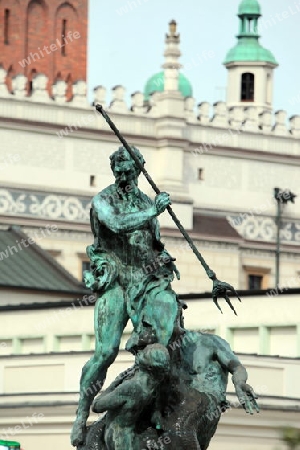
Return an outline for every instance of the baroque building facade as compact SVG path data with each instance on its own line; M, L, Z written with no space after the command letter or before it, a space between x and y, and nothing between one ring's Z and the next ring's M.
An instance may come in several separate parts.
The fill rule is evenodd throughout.
M238 318L225 311L221 316L210 299L211 283L167 214L160 215L161 233L167 249L176 259L182 280L174 283L174 289L187 301L186 326L191 329L217 333L228 340L235 351L245 353L241 358L246 363L252 383L261 395L262 417L247 418L240 409L235 408L223 418L216 438L210 448L239 449L242 444L245 450L283 448L277 429L281 425L299 423L300 392L295 381L299 376L300 336L299 275L300 249L299 202L284 205L281 225L280 284L275 288L276 214L275 186L298 193L300 159L300 116L287 117L285 111L272 111L273 72L278 64L272 53L261 46L257 31L261 10L257 0L242 0L238 13L240 25L237 45L228 52L224 61L228 74L227 101L212 105L194 98L191 84L180 69L180 38L175 20L171 22L166 36L163 70L148 79L143 92L132 93L130 105L125 102L125 86L112 87L110 102L106 88L100 85L94 89L94 103L102 104L130 144L137 146L145 157L147 170L153 175L160 189L170 193L174 210L219 279L225 280L242 292L243 304L237 304ZM1 328L0 387L5 414L1 415L1 436L37 411L45 416L28 429L24 427L16 435L26 448L39 448L43 437L43 448L69 448L68 437L75 410L80 369L93 350L93 303L82 284L82 272L89 266L85 249L93 240L89 224L90 200L95 194L113 181L108 156L120 145L106 123L88 102L86 92L87 1L19 1L1 2L1 16L4 24L1 45L0 89L1 183L0 191L1 257L2 277L0 288L2 322ZM111 370L108 381L133 362L131 356L122 351ZM9 275L25 255L20 269L27 267L25 280L11 283ZM155 196L143 178L139 187L150 196ZM49 42L57 47L49 56L44 48ZM31 40L35 29L39 30L36 41ZM250 444L253 426L256 439ZM41 273L41 284L36 278L35 273ZM26 17L26 26L19 18ZM124 343L130 332L127 328Z

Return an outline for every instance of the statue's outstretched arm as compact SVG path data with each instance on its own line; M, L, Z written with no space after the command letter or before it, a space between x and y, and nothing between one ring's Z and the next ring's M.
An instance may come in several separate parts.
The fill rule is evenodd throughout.
M224 340L217 336L215 336L215 342L216 348L215 352L218 360L222 367L226 370L232 374L232 379L238 399L240 403L243 407L247 413L253 414L253 410L259 413L259 408L256 399L258 398L251 386L247 384L248 375L245 367L241 363L237 357L231 349L229 344Z

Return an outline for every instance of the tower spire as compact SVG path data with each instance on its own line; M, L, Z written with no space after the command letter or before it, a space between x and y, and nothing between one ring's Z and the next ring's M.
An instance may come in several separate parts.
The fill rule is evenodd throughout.
M180 35L177 31L177 22L173 20L169 22L169 29L165 36L164 62L162 66L163 70L149 78L145 86L144 95L146 102L149 102L150 96L155 92L168 92L168 95L176 96L180 93L183 98L192 97L192 92L193 92L191 84L187 78L180 71L181 66L179 59L181 55L180 48Z
M162 67L164 70L164 90L166 91L173 90L178 91L178 85L179 69L183 66L179 63L179 59L181 55L180 48L180 35L177 31L177 24L175 20L171 20L169 24L169 33L166 34L165 41L165 51L164 53L165 61Z

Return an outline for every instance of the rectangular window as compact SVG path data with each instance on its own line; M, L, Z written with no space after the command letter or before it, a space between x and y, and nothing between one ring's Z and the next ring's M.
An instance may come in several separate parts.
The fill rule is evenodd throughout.
M58 351L62 352L77 351L82 351L82 336L80 335L72 335L68 336L58 336Z
M95 176L94 175L90 175L90 187L95 187Z
M204 169L200 168L198 168L198 180L202 180L200 181L204 180Z
M248 277L248 289L251 290L261 290L262 288L263 275L253 275L249 274Z
M62 56L66 56L66 46L65 39L67 27L67 20L64 19L62 22L62 39L61 46L62 44L61 50L61 54Z
M233 338L233 343L232 347L235 352L252 353L259 353L259 328L232 328Z
M243 265L244 275L242 283L242 288L249 290L266 290L269 286L269 280L271 269L270 267L263 267L251 265Z
M42 353L45 351L44 346L44 340L43 336L38 338L28 338L20 339L21 352L19 353L25 354L38 353Z
M269 330L270 347L269 352L270 355L278 355L282 356L295 357L299 356L297 349L297 328L292 326L286 327L271 327Z
M241 85L241 101L252 102L254 101L254 92L255 78L253 73L244 73L242 74Z
M5 9L4 16L4 43L5 45L9 45L9 27L10 11L9 9Z

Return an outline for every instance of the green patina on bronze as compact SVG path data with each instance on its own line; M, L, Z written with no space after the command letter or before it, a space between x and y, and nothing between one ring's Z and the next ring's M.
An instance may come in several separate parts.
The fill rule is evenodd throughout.
M231 285L218 280L203 258L171 209L169 194L160 191L144 168L145 161L137 148L129 146L123 137L119 136L123 146L111 155L110 164L116 182L103 190L93 198L90 216L94 242L86 248L91 262L91 270L85 273L85 284L98 296L95 308L95 353L83 368L80 384L80 396L76 420L72 430L71 443L82 450L140 450L144 448L206 450L216 429L221 413L227 406L225 394L229 372L233 374L233 379L240 402L248 413L258 409L252 388L246 384L247 372L230 349L229 345L219 337L189 331L184 328L182 310L186 307L177 297L171 286L174 276L180 277L173 258L168 252L161 240L157 217L167 209L199 260L213 283L213 299L216 304L219 296L223 296L233 311L233 307L227 295L228 290L235 291ZM107 371L116 358L124 328L130 320L134 329L125 348L135 355L135 365L117 378L108 389L94 400L105 380ZM137 180L142 170L157 194L153 201L139 189ZM107 412L104 418L87 429L86 424L91 406L95 412Z

